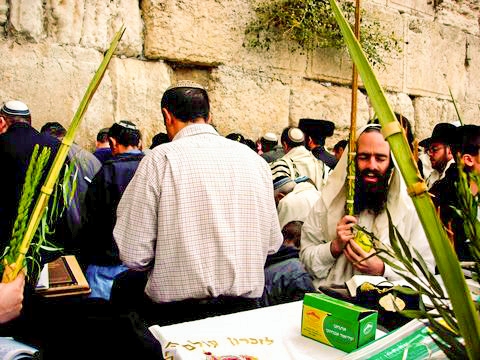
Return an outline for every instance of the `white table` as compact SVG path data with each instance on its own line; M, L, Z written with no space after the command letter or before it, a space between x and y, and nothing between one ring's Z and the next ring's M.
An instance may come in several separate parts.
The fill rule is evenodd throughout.
M161 343L166 359L173 360L208 359L208 352L216 356L237 355L248 355L261 360L265 359L286 360L293 359L297 360L332 359L342 358L346 353L342 351L308 338L301 336L302 301L289 303L221 316L213 317L200 320L161 327L157 325L150 327L150 331ZM377 330L377 338L384 333Z

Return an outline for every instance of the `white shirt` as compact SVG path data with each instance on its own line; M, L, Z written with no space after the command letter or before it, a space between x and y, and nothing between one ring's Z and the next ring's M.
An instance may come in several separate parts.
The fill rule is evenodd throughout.
M437 169L432 169L432 170L429 175L426 179L426 182L428 189L431 189L435 182L439 180L444 178L447 171L451 164L455 163L455 159L450 159L447 163L441 174Z
M181 130L171 142L154 148L141 162L134 177L127 188L118 206L114 236L118 246L121 260L130 268L137 269L152 268L145 291L154 302L166 302L194 298L215 297L221 295L240 296L256 298L261 296L264 286L264 265L267 254L275 253L283 242L274 201L272 177L268 164L247 146L221 136L208 124L190 124Z

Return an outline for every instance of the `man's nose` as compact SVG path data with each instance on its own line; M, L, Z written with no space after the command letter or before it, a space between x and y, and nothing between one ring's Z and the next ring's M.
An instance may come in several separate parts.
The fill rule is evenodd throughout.
M378 167L378 163L374 157L370 157L370 158L367 164L367 168L370 170L376 170Z

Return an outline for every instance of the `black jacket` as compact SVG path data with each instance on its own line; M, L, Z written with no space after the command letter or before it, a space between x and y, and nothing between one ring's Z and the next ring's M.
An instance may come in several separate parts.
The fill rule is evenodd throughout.
M454 244L455 250L460 261L474 261L466 242L466 235L463 226L463 220L457 215L452 207L456 208L460 207L455 183L458 181L459 177L457 164L453 163L448 168L443 178L435 182L429 191L432 196L432 200L436 208L440 208L440 217L444 225L454 233Z

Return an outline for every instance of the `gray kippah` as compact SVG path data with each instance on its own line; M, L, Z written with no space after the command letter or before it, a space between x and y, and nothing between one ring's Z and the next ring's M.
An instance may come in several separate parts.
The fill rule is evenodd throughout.
M195 82L188 80L181 80L176 83L168 87L166 91L176 88L196 88L204 90L207 90L203 86Z
M20 101L16 100L12 100L3 104L1 111L5 113L6 114L14 116L26 116L30 115L30 111L27 106L27 105Z

